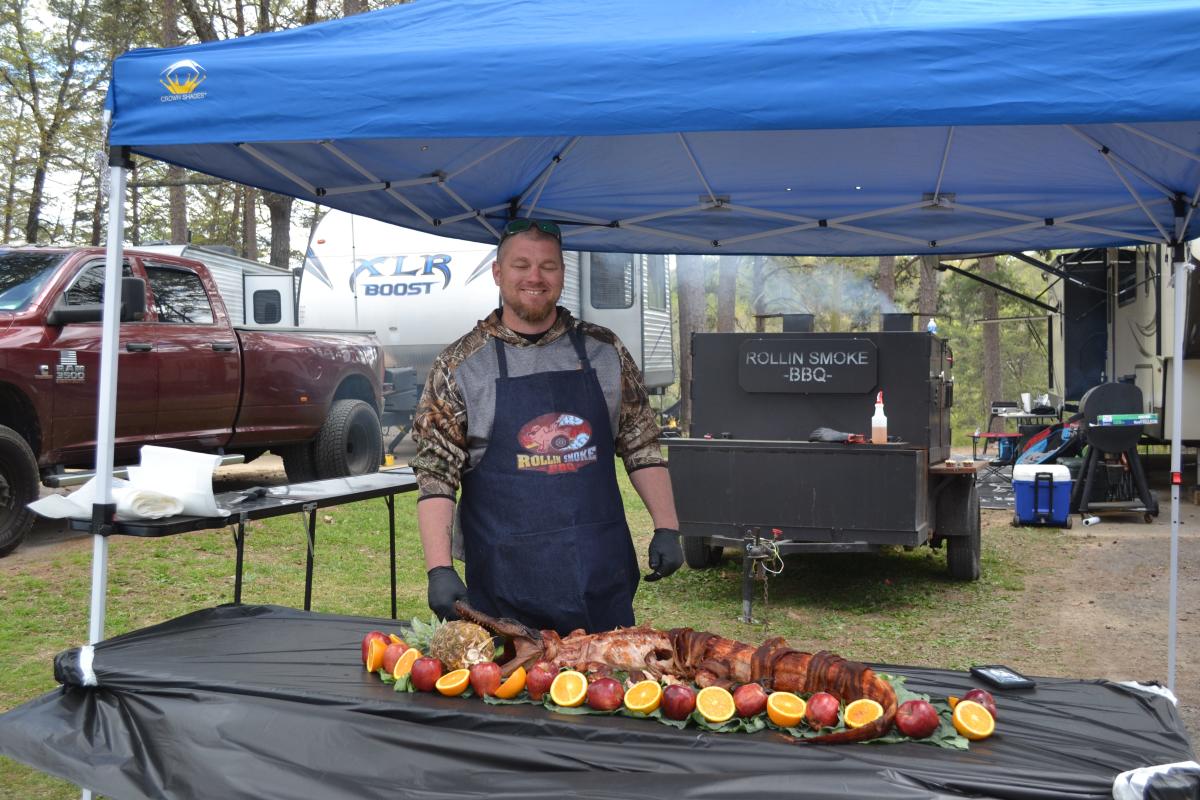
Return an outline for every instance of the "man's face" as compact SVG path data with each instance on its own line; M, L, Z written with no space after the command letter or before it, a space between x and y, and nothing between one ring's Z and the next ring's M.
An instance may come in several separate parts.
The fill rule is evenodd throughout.
M561 247L552 236L521 233L509 237L503 244L499 259L493 263L493 277L500 290L505 310L505 322L515 330L527 333L535 333L545 329L542 324L551 319L563 289L564 271ZM514 325L515 321L508 318L509 310L523 325Z

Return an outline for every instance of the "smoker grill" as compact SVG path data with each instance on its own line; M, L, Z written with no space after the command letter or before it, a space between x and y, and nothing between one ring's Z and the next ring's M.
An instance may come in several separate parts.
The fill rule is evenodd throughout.
M1137 414L1144 409L1142 392L1135 384L1107 383L1093 387L1082 396L1080 406L1085 438L1088 445L1080 480L1075 484L1071 505L1073 511L1086 515L1096 512L1114 511L1143 513L1145 523L1150 523L1159 513L1158 501L1148 485L1137 447L1144 425L1129 425L1107 426L1100 423L1104 415Z
M692 437L668 440L669 464L687 563L692 569L714 565L726 545L741 548L743 556L743 616L749 621L751 580L756 564L772 553L871 551L887 545L947 545L949 570L954 577L974 581L980 574L979 508L974 486L974 468L945 464L950 450L950 413L953 401L952 358L947 343L931 334L911 332L911 320L907 329L856 334L789 332L777 334L696 334L692 340ZM807 441L817 427L868 434L877 391L883 390L890 435L888 444L835 444Z

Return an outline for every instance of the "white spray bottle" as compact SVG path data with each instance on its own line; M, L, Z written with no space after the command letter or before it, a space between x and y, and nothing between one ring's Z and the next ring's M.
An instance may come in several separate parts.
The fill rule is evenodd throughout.
M874 444L887 444L887 418L884 413L883 396L882 391L879 391L876 398L874 414L871 420L871 427L872 431L871 440Z

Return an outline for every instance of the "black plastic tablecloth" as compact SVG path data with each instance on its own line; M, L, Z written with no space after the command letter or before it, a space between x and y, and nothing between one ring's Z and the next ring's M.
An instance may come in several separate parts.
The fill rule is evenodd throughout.
M774 733L717 734L618 716L562 716L531 705L488 705L477 699L397 693L361 667L360 640L369 629L396 630L391 620L319 614L272 606L223 606L194 613L99 643L92 662L98 686L82 687L77 650L65 652L55 662L62 687L0 716L0 753L106 795L121 798L218 798L360 800L367 798L712 798L717 797L812 798L1109 798L1116 774L1133 768L1194 759L1194 754L1174 705L1165 698L1108 682L1041 678L1033 691L998 693L998 733L964 752L916 743L824 746L790 744ZM895 666L880 670L906 676L909 689L938 695L960 694L977 684L968 673Z

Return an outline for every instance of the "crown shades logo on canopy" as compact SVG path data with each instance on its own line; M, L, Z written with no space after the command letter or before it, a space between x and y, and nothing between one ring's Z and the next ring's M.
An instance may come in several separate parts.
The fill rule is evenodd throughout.
M160 96L161 102L169 102L181 100L197 100L206 97L207 92L196 92L197 88L206 79L207 74L203 67L195 61L190 59L184 59L172 63L161 72L159 81L161 85L167 89L168 94Z

